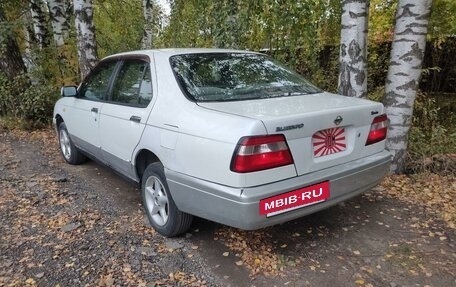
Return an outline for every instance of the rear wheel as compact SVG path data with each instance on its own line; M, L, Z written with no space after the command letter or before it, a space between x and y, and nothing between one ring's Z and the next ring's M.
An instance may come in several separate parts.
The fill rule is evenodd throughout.
M60 147L60 150L66 162L70 164L75 165L80 164L86 161L86 157L76 148L72 142L64 122L60 123L58 131L59 131L58 135Z
M192 223L193 216L189 214L180 211L175 204L168 187L163 167L161 163L153 163L148 166L144 172L142 179L142 194L143 202L146 214L150 223L155 230L162 235L167 237L171 237L179 235L187 231Z

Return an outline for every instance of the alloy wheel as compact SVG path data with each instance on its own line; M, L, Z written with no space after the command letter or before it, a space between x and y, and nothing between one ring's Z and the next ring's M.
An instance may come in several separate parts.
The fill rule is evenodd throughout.
M159 178L155 176L150 176L147 180L145 184L145 195L146 207L152 219L157 225L162 226L166 224L168 220L169 214L169 204L168 197L163 184Z

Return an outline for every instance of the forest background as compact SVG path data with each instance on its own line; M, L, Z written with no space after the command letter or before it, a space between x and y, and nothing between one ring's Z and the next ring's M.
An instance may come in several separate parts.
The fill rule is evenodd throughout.
M169 15L159 3L149 0L93 0L92 12L95 46L95 61L114 53L144 48L187 47L216 47L245 49L267 53L290 66L320 87L330 92L337 92L338 85L342 0L302 0L292 1L258 0L245 1L237 0L206 1L200 0L174 0L166 2L170 7ZM23 61L23 67L19 64L17 69L2 70L0 74L0 115L3 119L1 125L31 129L48 126L52 117L52 110L61 86L79 83L84 73L78 59L78 47L75 6L79 2L92 2L79 0L72 1L58 0L3 0L0 4L0 47L1 57L7 57L6 48L14 41L14 49ZM424 55L422 74L413 113L412 127L409 134L409 146L406 172L411 172L424 169L435 171L447 170L449 164L445 157L456 154L456 2L452 0L434 0L428 28L426 51ZM382 102L393 39L397 0L371 0L369 7L368 46L368 98ZM56 29L57 20L62 26L60 30Z

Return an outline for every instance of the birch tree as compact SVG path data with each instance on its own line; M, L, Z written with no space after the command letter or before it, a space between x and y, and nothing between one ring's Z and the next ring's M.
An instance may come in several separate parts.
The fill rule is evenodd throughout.
M387 114L390 120L388 131L387 147L393 156L393 161L391 167L391 171L395 173L404 172L407 147L407 136L411 126L413 107L421 75L421 71L426 43L426 38L431 9L432 0L399 0L396 13L396 21L389 66L385 88L384 102Z
M74 0L75 25L76 29L77 37L77 43L79 63L80 71L82 77L85 77L96 64L98 60L97 54L97 50L95 34L95 28L93 24L93 4L92 0Z
M9 80L12 80L19 75L26 72L26 68L23 61L19 48L18 44L13 34L13 29L9 29L7 20L2 6L0 5L0 66L0 71L4 73Z
M44 2L41 0L30 0L30 10L32 18L33 26L35 35L39 48L43 48L49 45L49 41L48 36L49 36L49 32L47 28L47 22L46 15L44 9Z
M68 37L68 30L66 9L66 5L64 0L47 0L53 32L54 41L57 47L63 46L65 43L65 41Z
M28 57L31 55L31 51L34 43L37 43L35 36L33 25L29 20L31 19L31 11L25 11L22 17L22 20L24 24L23 28L24 38L24 43L25 49L24 51L26 56Z
M141 45L142 49L151 49L153 46L153 5L152 0L142 0L143 13L144 21L144 32Z
M340 63L338 87L338 92L343 95L364 98L367 96L367 32L368 22L369 0L341 0L342 7L341 28Z

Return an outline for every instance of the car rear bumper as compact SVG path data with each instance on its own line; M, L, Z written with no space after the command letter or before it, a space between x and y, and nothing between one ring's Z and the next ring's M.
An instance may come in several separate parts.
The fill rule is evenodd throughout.
M386 150L368 157L304 175L269 184L246 188L233 188L195 178L168 170L165 171L170 189L174 200L180 210L206 219L242 229L252 230L286 222L324 209L350 198L370 189L379 183L388 171L391 156ZM329 180L331 188L329 199L323 202L286 212L269 218L259 213L259 200L284 193L317 183Z

